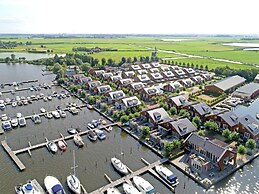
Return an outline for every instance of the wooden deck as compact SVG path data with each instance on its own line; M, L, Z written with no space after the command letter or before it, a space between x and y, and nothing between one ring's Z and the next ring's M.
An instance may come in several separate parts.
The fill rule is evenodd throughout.
M134 172L115 181L111 182L111 183L96 190L88 194L97 194L104 193L107 189L111 187L115 187L120 185L125 182L129 182L134 176L137 176L143 174L153 168L158 165L160 165L167 162L169 160L166 158L157 161Z
M4 149L8 154L14 162L18 167L20 171L22 171L26 168L22 162L20 160L11 149L8 145L6 141L7 140L3 140L2 142L1 140L1 143Z

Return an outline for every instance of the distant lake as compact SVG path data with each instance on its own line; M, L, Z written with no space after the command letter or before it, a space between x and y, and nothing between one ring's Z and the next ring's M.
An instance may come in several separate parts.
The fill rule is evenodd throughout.
M225 44L221 44L225 46L229 46L244 47L258 47L259 49L259 43L223 43Z
M0 52L0 58L4 58L9 57L12 55L10 54L15 54L16 58L23 57L24 57L28 60L34 60L44 58L50 58L55 56L55 54L49 54L39 53L35 53L19 52ZM59 56L63 54L58 54L58 56ZM65 54L64 55L65 57Z
M191 39L161 39L162 41L171 42L175 42L186 41L193 40Z

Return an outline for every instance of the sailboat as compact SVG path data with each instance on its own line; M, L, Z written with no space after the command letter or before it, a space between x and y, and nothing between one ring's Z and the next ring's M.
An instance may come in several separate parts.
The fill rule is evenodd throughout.
M81 185L79 180L76 176L76 174L75 170L77 166L75 166L75 153L73 149L73 153L74 165L72 168L74 171L75 172L67 177L67 182L68 186L71 190L73 193L77 194L81 194Z

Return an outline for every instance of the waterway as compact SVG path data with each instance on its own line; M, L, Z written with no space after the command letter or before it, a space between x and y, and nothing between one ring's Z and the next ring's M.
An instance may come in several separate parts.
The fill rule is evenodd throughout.
M11 54L15 54L16 59L17 58L21 57L25 57L28 60L34 60L42 58L48 58L53 57L56 55L54 54L49 54L39 53L35 53L19 52L0 52L0 58L12 57L11 56Z
M18 155L26 167L26 171L20 172L15 165L0 146L0 194L10 194L14 193L14 186L19 183L25 183L26 180L36 178L42 186L45 175L52 175L57 177L64 186L67 192L69 193L66 183L66 177L71 173L72 159L72 150L76 151L77 175L88 192L90 192L108 183L104 176L104 172L113 180L120 178L111 165L110 158L114 156L118 157L133 171L145 166L140 159L142 157L151 163L159 159L157 155L144 146L143 146L130 136L117 127L112 132L107 134L107 139L103 141L90 142L85 135L83 139L87 145L83 148L78 149L74 144L72 140L68 140L68 148L66 152L53 154L49 153L46 148L42 148L32 151L32 158L26 153ZM13 150L26 147L29 140L33 145L44 141L44 136L51 140L59 137L59 133L67 135L66 129L70 127L78 127L83 130L86 129L87 123L93 119L102 118L97 112L83 108L78 115L74 116L68 113L66 119L48 120L43 118L41 124L35 125L28 119L27 127L14 129L0 136L0 140L6 139L8 143ZM235 193L259 193L258 168L259 160L256 160L249 165L207 191L176 169L172 166L169 166L178 176L180 183L176 188L176 193L187 194L196 194L207 193L211 194L218 193L230 194ZM6 82L21 81L32 79L38 79L39 83L31 83L27 86L36 85L43 82L48 83L55 77L53 75L47 76L41 76L43 66L34 66L26 64L18 64L12 65L4 64L0 64L0 83ZM36 101L29 105L15 108L8 106L6 110L0 113L1 114L5 113L12 117L18 112L27 115L38 112L41 107L52 110L59 105L64 107L67 102L74 102L78 104L83 104L78 99L72 97L59 100L55 98L50 102ZM49 94L53 91L61 92L63 89L54 86L52 89L44 89L40 91L26 91L20 92L14 95L10 94L3 94L0 99L13 98L17 95L22 96L27 96L40 93ZM151 175L147 173L142 176L153 184L159 193L164 194L172 193L166 187Z

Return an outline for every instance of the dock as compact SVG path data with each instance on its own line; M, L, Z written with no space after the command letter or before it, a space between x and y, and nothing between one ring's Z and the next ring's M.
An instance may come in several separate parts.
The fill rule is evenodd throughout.
M19 84L23 84L27 83L38 82L38 79L34 80L30 80L17 82L15 83ZM5 86L7 85L11 86L14 84L12 83L1 83Z
M26 167L24 165L16 155L11 149L8 145L6 141L7 140L3 140L2 142L1 140L1 143L4 149L8 154L14 162L18 167L20 171L26 170L25 169Z
M115 181L109 180L113 182L111 182L105 186L102 187L88 194L97 194L104 193L107 189L111 187L115 187L120 185L125 182L130 182L130 178L131 179L135 176L137 176L143 174L147 172L151 169L158 165L164 164L164 163L168 162L168 159L166 158L159 160L142 168L123 177Z
M31 182L37 191L42 194L46 194L46 193L42 187L41 186L36 179L32 179L34 180L31 180Z

